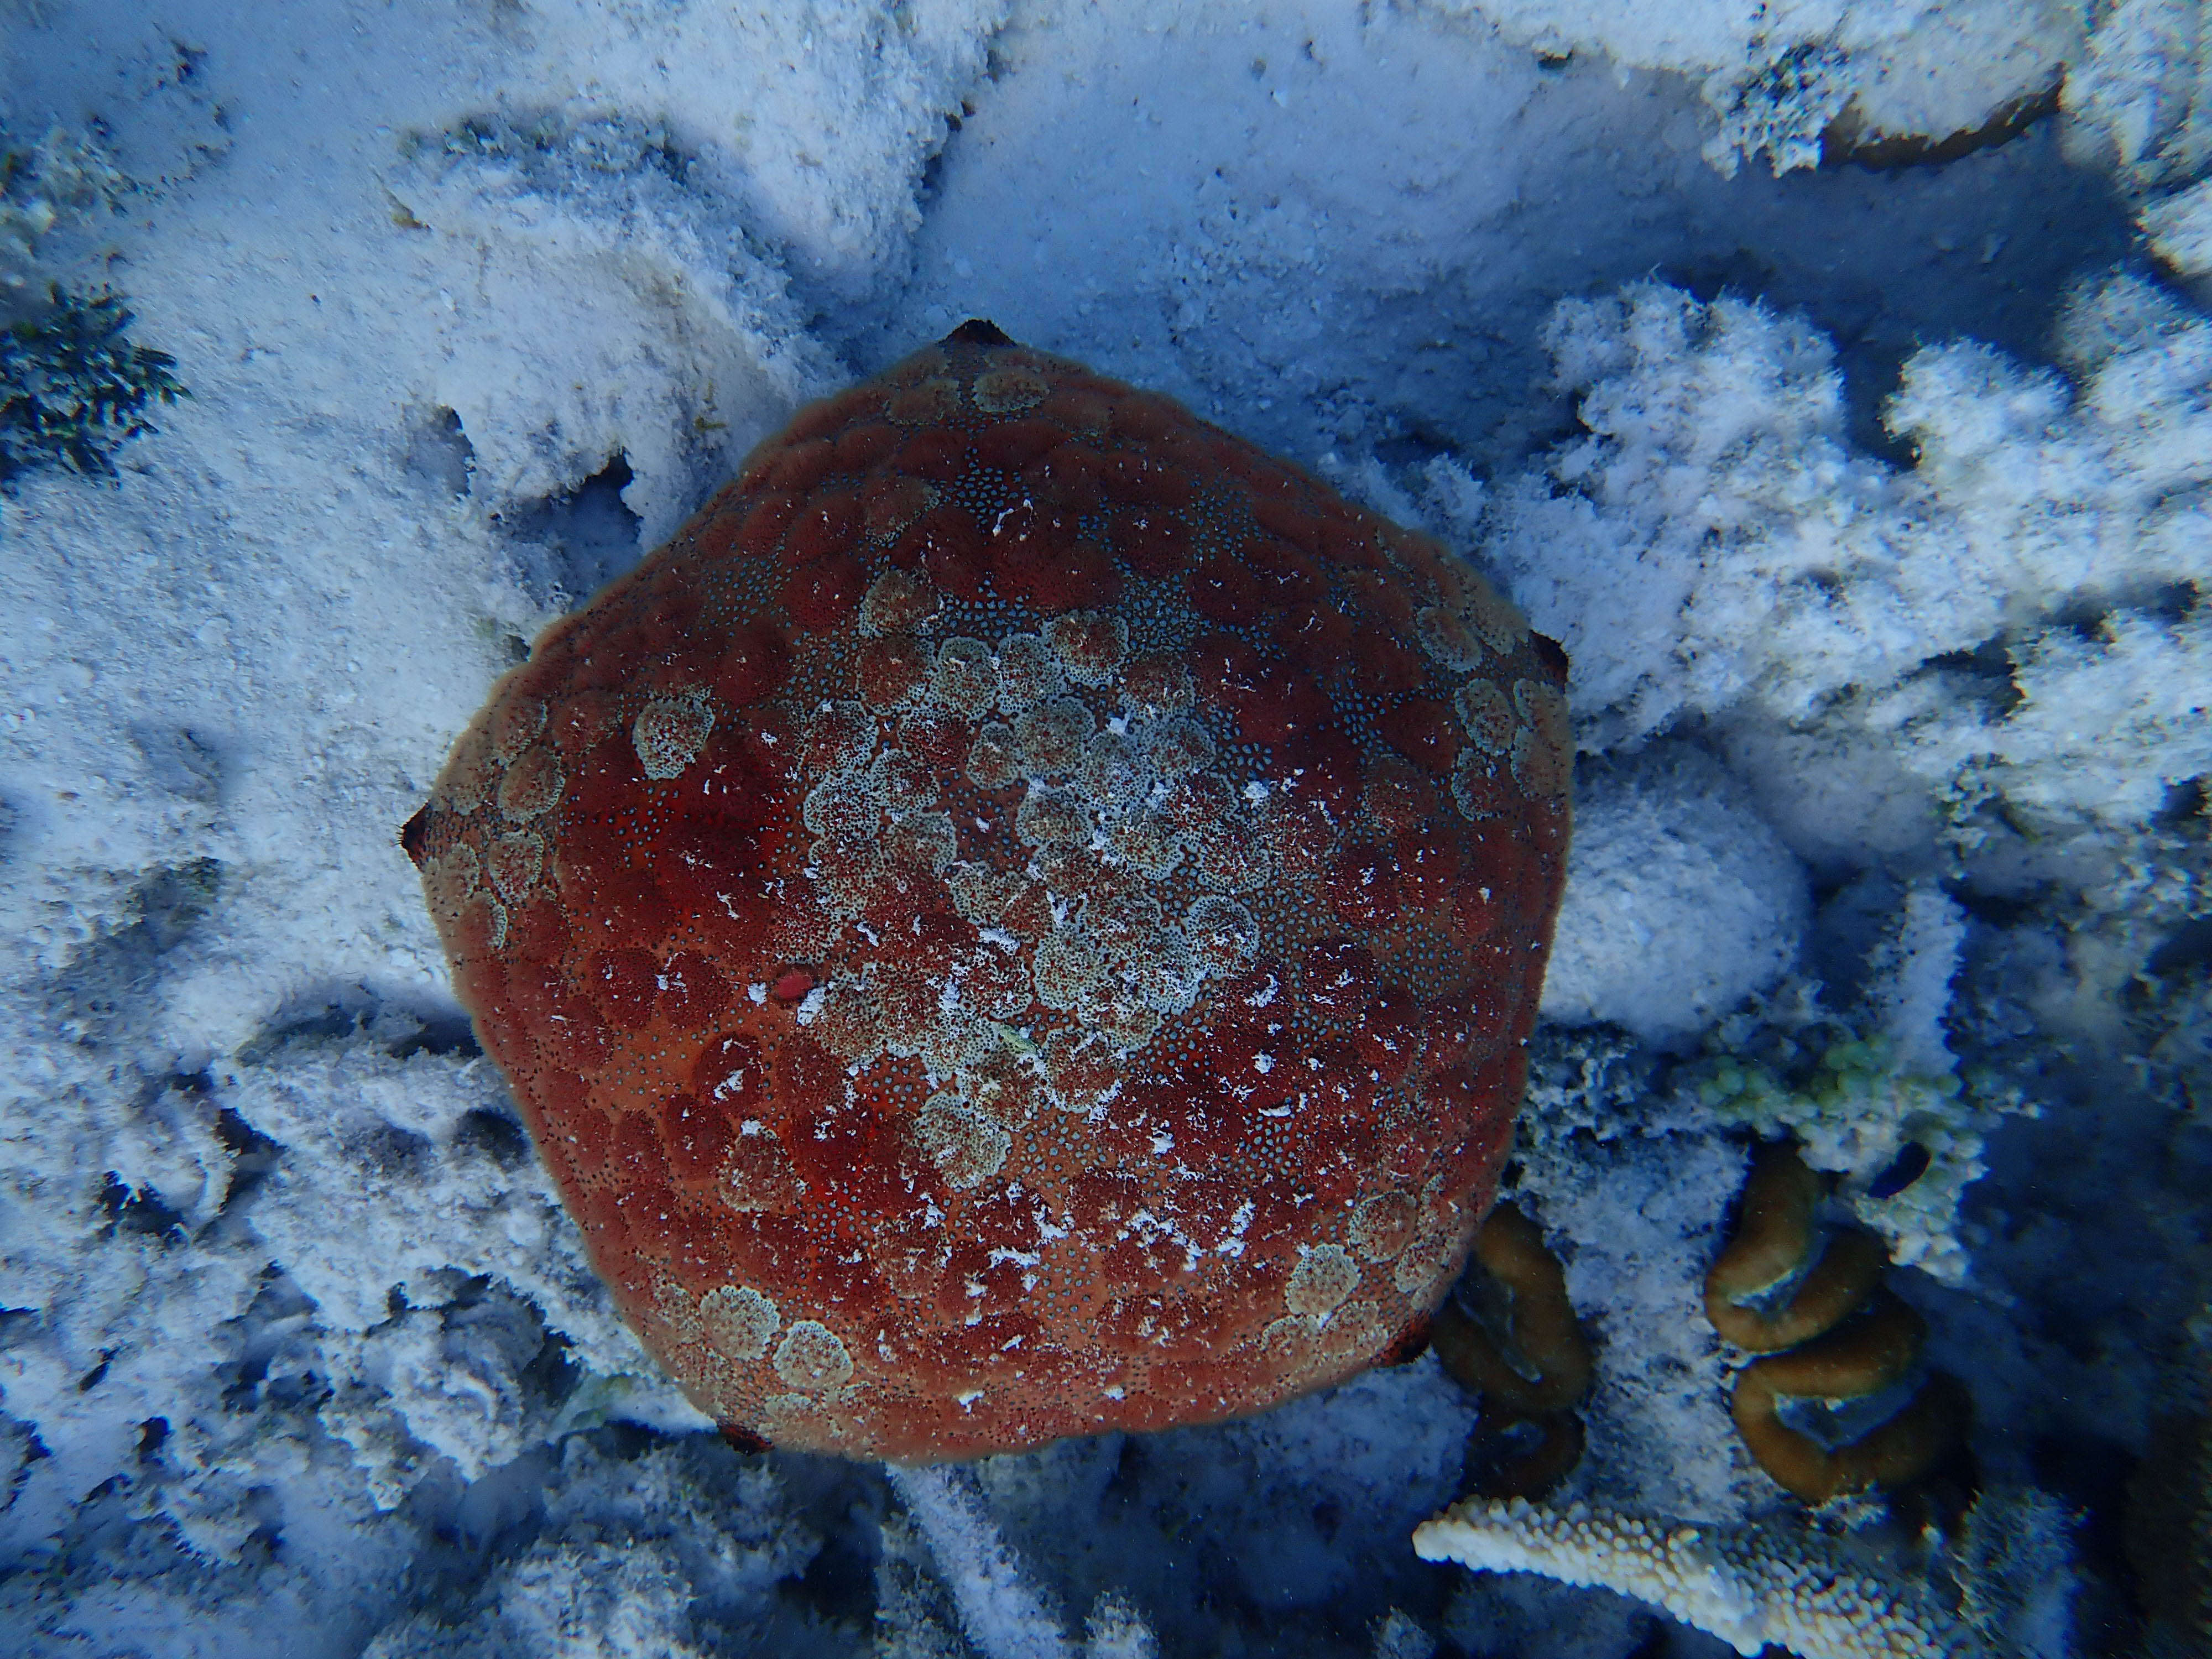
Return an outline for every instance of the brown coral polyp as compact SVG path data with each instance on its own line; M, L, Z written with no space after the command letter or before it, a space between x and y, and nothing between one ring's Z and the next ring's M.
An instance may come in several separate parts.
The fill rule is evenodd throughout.
M1144 1429L1232 1415L1336 1380L1404 1346L1457 1273L1508 1141L1564 862L1570 753L1560 653L1459 560L1178 408L971 324L873 380L799 413L670 544L544 636L467 732L405 837L469 1007L623 1310L689 1393L738 1439L912 1460L979 1455L1104 1428Z
M1761 1356L1739 1371L1730 1400L1733 1420L1753 1459L1784 1489L1811 1504L1872 1487L1900 1487L1923 1477L1954 1449L1963 1435L1969 1405L1962 1386L1943 1373L1920 1373L1926 1329L1921 1318L1880 1284L1888 1260L1879 1242L1861 1230L1844 1227L1824 1234L1816 1219L1822 1184L1788 1141L1759 1148L1740 1204L1736 1231L1708 1271L1705 1291L1706 1316L1724 1340ZM1785 1413L1793 1402L1819 1402L1832 1408L1872 1401L1903 1389L1903 1395L1877 1420L1848 1434L1825 1437L1790 1421Z
M1448 1372L1480 1400L1480 1418L1468 1454L1472 1487L1482 1496L1534 1498L1551 1490L1578 1464L1585 1444L1583 1425L1577 1410L1594 1377L1594 1353L1569 1300L1562 1264L1544 1243L1540 1228L1511 1203L1499 1203L1475 1234L1472 1281L1441 1307L1430 1330L1431 1343ZM1461 1303L1469 1293L1488 1305L1474 1314Z

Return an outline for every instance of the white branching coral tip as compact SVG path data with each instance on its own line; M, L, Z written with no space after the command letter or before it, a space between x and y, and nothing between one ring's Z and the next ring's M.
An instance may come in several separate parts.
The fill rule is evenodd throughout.
M1077 1651L1028 1575L1024 1563L1004 1540L973 1474L959 1468L885 1465L886 1474L931 1549L969 1638L987 1659L1078 1659Z
M1453 1560L1477 1571L1529 1571L1570 1584L1601 1587L1649 1603L1752 1656L1771 1644L1808 1659L1992 1659L1985 1645L1926 1589L1892 1579L1816 1539L1755 1528L1706 1528L1645 1518L1581 1504L1557 1508L1526 1502L1470 1499L1426 1522L1413 1533L1414 1550L1425 1560Z

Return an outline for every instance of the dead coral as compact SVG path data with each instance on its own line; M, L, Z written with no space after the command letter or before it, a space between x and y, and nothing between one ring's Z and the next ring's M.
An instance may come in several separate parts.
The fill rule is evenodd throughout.
M89 220L100 210L118 210L133 186L113 165L94 137L54 125L36 143L19 144L0 129L0 321L11 321L36 308L43 287L40 244L51 232Z
M2130 1481L2124 1522L2124 1544L2146 1623L2144 1654L2151 1659L2212 1650L2212 1309L2191 1322L2196 1339L2181 1367L2182 1384L2154 1424L2149 1449Z
M1839 1418L1835 1436L1816 1435L1787 1419L1791 1401L1820 1401L1832 1408L1880 1400L1914 1382L1926 1334L1920 1316L1881 1286L1887 1260L1878 1240L1856 1228L1837 1230L1823 1240L1815 1218L1822 1186L1790 1142L1778 1142L1759 1149L1743 1195L1736 1234L1710 1269L1705 1285L1706 1316L1724 1340L1760 1356L1739 1373L1731 1401L1735 1422L1753 1457L1780 1486L1808 1503L1822 1503L1848 1492L1908 1485L1934 1468L1960 1440L1967 1410L1965 1391L1954 1379L1936 1372L1921 1377L1904 1401L1869 1425Z
M1717 1637L1747 1656L1780 1647L1807 1659L1978 1659L1992 1650L1924 1584L1898 1577L1835 1540L1771 1528L1698 1527L1643 1517L1581 1504L1562 1508L1477 1498L1461 1503L1416 1528L1413 1548L1424 1560L1454 1560L1476 1571L1532 1571L1568 1584L1599 1586L1661 1607L1674 1619Z
M1480 1423L1468 1449L1474 1489L1486 1497L1534 1497L1552 1489L1580 1462L1584 1444L1583 1425L1575 1409L1589 1389L1593 1370L1592 1346L1574 1317L1559 1261L1545 1245L1540 1228L1509 1202L1492 1210L1475 1237L1474 1282L1440 1310L1430 1334L1431 1343L1449 1374L1481 1399ZM1472 1288L1479 1311L1470 1312L1461 1297Z

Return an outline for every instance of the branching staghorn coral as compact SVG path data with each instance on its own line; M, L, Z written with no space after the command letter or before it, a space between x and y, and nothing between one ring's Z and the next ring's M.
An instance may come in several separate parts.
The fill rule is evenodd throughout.
M2136 205L2136 220L2159 258L2181 276L2202 279L2212 269L2212 22L2195 0L2116 0L2099 8L2083 51L2068 67L2063 87L2065 145L2071 159L2110 170L2119 190Z
M1940 1373L1926 1376L1894 1413L1852 1437L1832 1445L1784 1419L1786 1401L1813 1399L1833 1405L1877 1399L1912 1378L1925 1337L1919 1316L1881 1287L1887 1257L1878 1240L1857 1229L1838 1230L1823 1243L1814 1217L1821 1184L1789 1142L1759 1148L1744 1192L1736 1235L1713 1263L1705 1284L1706 1315L1724 1340L1760 1356L1738 1375L1731 1401L1735 1422L1753 1456L1779 1485L1808 1503L1821 1503L1850 1492L1905 1485L1923 1474L1958 1443L1967 1410L1963 1389Z
M2072 1659L2076 1651L2074 1604L2083 1586L2073 1534L2084 1516L2051 1494L2031 1486L2000 1485L1985 1487L1964 1517L1942 1564L1960 1590L1959 1614L1991 1646L2019 1659Z
M1994 1659L1994 1652L1925 1586L1897 1579L1826 1539L1767 1528L1709 1528L1648 1519L1581 1504L1563 1508L1476 1498L1459 1504L1415 1530L1413 1548L1425 1560L1454 1560L1476 1571L1531 1571L1569 1584L1600 1587L1640 1600L1753 1656L1769 1645L1785 1648L1803 1659Z
M1470 1465L1480 1465L1473 1485L1486 1497L1534 1497L1554 1487L1580 1461L1584 1443L1583 1425L1574 1409L1589 1390L1594 1370L1590 1344L1576 1320L1559 1261L1545 1245L1540 1229L1510 1202L1498 1204L1476 1235L1473 1257L1483 1271L1474 1288L1494 1292L1504 1307L1479 1319L1455 1296L1441 1308L1430 1331L1431 1344L1450 1376L1481 1398L1481 1419L1469 1446Z
M1158 1659L1158 1640L1140 1614L1116 1593L1099 1595L1085 1620L1085 1640L1073 1641L1017 1552L1005 1540L972 1470L964 1468L905 1466L885 1464L886 1475L935 1562L964 1635L983 1659Z
M1651 285L1556 307L1544 337L1586 432L1480 498L1449 484L1452 462L1432 463L1427 510L1474 539L1576 662L1574 713L1581 746L1603 751L1696 709L1721 719L1746 743L1769 720L1790 729L1771 756L1815 790L1839 756L1880 752L1925 781L1945 817L1966 823L1989 801L2047 825L2141 824L2154 817L2167 788L2203 771L2202 722L2172 706L2165 673L2203 657L2196 629L2170 614L2172 588L2201 580L2207 321L2141 278L2119 274L2085 285L2065 306L2061 341L2089 322L2100 349L2066 353L2068 373L2031 368L1971 341L1928 346L1908 359L1883 423L1919 458L1909 472L1893 470L1853 446L1831 343L1804 324L1725 297L1709 305ZM1903 807L1908 797L1892 784L1837 794L1826 821L1797 825L1816 842L1838 846ZM2004 659L1999 680L1956 671L1985 641ZM2112 619L2084 637L2081 619Z
M1001 1537L972 1475L963 1470L885 1465L890 1482L935 1557L964 1630L979 1650L993 1659L1073 1659L1077 1650L1066 1638L1058 1620L1030 1583L1019 1559Z

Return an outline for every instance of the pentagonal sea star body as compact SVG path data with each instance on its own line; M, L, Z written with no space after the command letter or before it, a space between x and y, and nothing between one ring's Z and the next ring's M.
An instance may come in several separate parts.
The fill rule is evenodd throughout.
M407 835L464 998L627 1316L697 1401L730 1428L783 1444L911 1460L974 1455L1106 1428L1147 1429L1241 1413L1346 1376L1414 1334L1460 1267L1508 1140L1565 859L1571 755L1562 655L1464 563L1180 409L970 324L872 381L803 411L674 540L544 637L465 735Z

